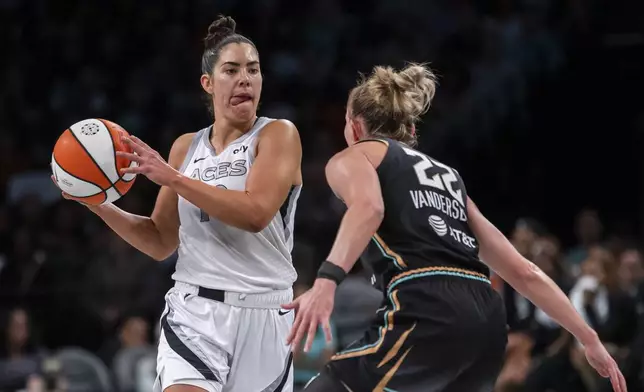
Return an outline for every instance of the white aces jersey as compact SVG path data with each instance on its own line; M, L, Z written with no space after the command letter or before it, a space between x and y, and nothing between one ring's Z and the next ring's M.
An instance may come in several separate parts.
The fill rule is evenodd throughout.
M180 218L178 259L175 272L172 276L174 280L209 288L245 293L256 293L291 288L297 277L291 258L293 243L294 216L301 186L293 186L285 202L267 227L258 233L248 232L223 223L205 213L179 195L178 208ZM259 117L249 131L217 154L210 141L211 126L200 131L194 137L180 171L191 178L197 178L210 185L232 190L245 190L247 177L254 161L258 137L262 129L274 119Z

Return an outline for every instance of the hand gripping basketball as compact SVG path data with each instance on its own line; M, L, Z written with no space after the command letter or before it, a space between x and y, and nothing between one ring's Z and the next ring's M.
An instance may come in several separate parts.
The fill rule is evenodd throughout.
M80 198L76 198L72 196L61 190L61 194L64 199L76 201L85 206L90 207L96 207L89 204L83 202ZM60 188L58 184L54 175L51 175L50 177L57 188L61 189Z
M172 180L178 177L179 173L173 168L162 158L160 154L138 138L134 136L123 136L122 141L128 144L132 149L133 153L121 151L116 152L117 156L125 158L138 164L127 168L123 168L120 170L122 174L131 173L144 175L149 179L159 185L164 186L169 186Z
M53 148L51 160L51 168L55 184L64 192L63 196L68 199L76 200L84 204L97 206L111 203L119 199L130 190L135 180L136 176L132 174L119 175L119 169L125 167L136 164L122 158L117 158L115 152L120 150L132 152L129 146L120 140L122 136L128 136L128 132L114 122L103 119L90 118L78 122L72 125L60 135Z

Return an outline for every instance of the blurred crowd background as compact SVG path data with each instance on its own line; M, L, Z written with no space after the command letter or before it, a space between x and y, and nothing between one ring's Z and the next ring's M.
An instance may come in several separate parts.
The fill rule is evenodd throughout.
M235 17L240 32L254 39L260 53L265 85L259 115L290 118L299 128L304 146L304 186L296 217L294 262L298 270L297 293L307 288L331 244L344 207L327 188L322 169L330 156L344 146L342 134L347 93L359 74L378 64L403 65L405 61L429 62L440 76L440 86L432 108L419 128L420 150L458 168L468 186L468 193L525 256L540 266L568 293L576 308L597 330L625 371L631 391L644 391L644 261L642 251L642 158L644 115L641 96L644 85L644 1L584 0L324 0L294 1L278 0L90 1L0 0L0 264L0 391L149 391L155 376L155 347L164 293L171 285L174 256L158 264L124 243L83 206L62 199L49 180L51 151L58 135L72 123L95 116L113 120L166 155L177 135L198 130L211 122L199 86L201 41L210 22L221 12ZM506 364L498 380L497 391L601 392L610 387L591 372L576 341L501 280L494 281L506 302L510 332ZM295 383L303 385L335 351L361 335L382 297L370 287L367 274L358 267L339 290L333 321L336 340L331 348L318 338L311 353L295 355ZM141 177L129 194L116 203L129 212L150 214L158 187Z

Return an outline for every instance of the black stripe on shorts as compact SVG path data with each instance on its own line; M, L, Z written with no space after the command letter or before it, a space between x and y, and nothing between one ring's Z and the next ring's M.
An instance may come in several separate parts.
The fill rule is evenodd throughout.
M199 358L183 343L170 326L167 319L168 315L166 313L163 317L161 322L165 337L171 349L184 359L187 362L203 375L206 380L221 382L207 365Z

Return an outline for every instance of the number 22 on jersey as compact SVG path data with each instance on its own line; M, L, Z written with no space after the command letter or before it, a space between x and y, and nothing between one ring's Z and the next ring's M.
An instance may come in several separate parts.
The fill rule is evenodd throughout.
M439 162L432 160L424 154L406 147L402 147L407 155L413 156L421 158L421 160L413 166L418 180L421 185L427 186L447 192L463 206L465 206L465 203L461 189L454 189L454 185L459 181L453 169ZM427 175L427 170L435 166L436 166L446 170L446 173L441 174L437 173L430 177Z

